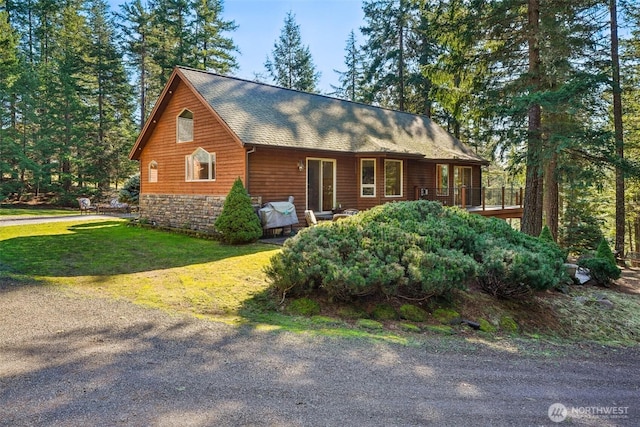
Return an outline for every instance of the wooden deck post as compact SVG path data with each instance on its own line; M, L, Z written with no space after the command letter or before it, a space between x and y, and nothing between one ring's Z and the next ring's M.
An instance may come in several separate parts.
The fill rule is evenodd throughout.
M483 211L486 210L486 187L482 187L482 192L481 196L482 200L482 209Z
M520 201L519 205L522 209L523 205L523 189L521 186L519 190L520 196Z
M503 209L504 211L505 207L505 188L503 185L501 188L502 210Z
M463 185L461 188L461 207L465 208L466 206L466 186Z

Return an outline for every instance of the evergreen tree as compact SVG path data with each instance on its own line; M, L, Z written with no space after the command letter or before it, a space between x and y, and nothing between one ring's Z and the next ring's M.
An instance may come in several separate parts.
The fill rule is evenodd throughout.
M221 238L223 242L231 244L238 244L251 243L257 241L262 234L262 227L259 219L254 210L249 196L245 189L241 179L237 178L227 196L224 203L222 212L215 222L215 227L221 234Z
M116 14L124 42L126 55L129 66L133 67L138 97L137 107L140 117L138 124L141 130L148 115L152 108L153 96L160 93L161 89L159 80L153 78L158 72L151 56L152 37L157 34L152 29L152 14L142 2L142 0L132 0L131 2L122 4L120 12Z
M126 157L133 140L133 123L131 113L133 109L132 92L124 66L122 52L118 51L114 24L109 14L106 0L91 0L89 12L89 25L91 32L91 45L89 53L91 79L93 84L92 103L92 114L96 119L94 123L94 130L91 134L93 140L88 149L91 158L95 160L89 165L87 173L104 189L133 173L133 164Z
M352 30L347 38L345 52L345 63L346 71L342 72L334 70L339 76L340 86L331 86L335 91L335 95L341 98L353 101L362 101L363 82L364 72L364 60L363 55L358 46L356 40L355 32Z
M272 58L267 57L265 64L265 68L275 83L280 86L287 88L308 92L317 92L316 87L320 77L320 73L316 71L309 48L309 47L302 44L299 26L295 23L295 17L292 12L288 12L279 38L274 44L274 48L272 52Z
M17 161L20 157L17 123L15 85L19 75L18 46L18 36L9 22L9 12L5 10L6 4L4 0L0 0L0 201L8 194L16 191L17 177Z
M415 61L416 55L408 49L409 37L415 33L411 30L415 27L415 5L408 0L371 0L363 4L365 24L361 29L362 33L366 37L365 50L368 62L366 77L367 82L371 85L367 101L403 111L412 110L407 108L407 101L410 92L408 81L418 73Z
M191 49L190 59L187 64L196 68L214 71L218 73L228 73L238 68L238 64L234 55L238 50L232 39L224 36L223 34L236 30L237 26L234 21L226 21L222 19L223 5L222 0L195 0L194 12L195 16L192 26L193 30L190 41Z

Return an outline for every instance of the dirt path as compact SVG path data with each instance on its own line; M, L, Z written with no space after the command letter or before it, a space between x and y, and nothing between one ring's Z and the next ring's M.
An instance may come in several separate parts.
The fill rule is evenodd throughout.
M611 426L640 424L640 351L636 349L615 349L589 346L564 349L532 342L525 348L498 342L484 343L437 337L412 346L264 331L248 327L233 327L141 308L130 303L76 295L51 287L15 286L0 283L0 426L177 426L411 426L556 425L547 414L551 404L562 403L574 425ZM554 407L559 418L564 414L561 407Z

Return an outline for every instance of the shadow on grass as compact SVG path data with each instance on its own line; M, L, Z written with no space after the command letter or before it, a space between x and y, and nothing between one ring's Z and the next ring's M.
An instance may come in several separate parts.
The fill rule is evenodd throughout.
M129 226L121 221L108 221L91 222L67 226L58 233L9 238L0 241L0 269L28 275L64 277L125 274L179 267L215 261L272 250L272 246L257 244L238 246L223 245L218 242L196 238L169 232L141 229Z

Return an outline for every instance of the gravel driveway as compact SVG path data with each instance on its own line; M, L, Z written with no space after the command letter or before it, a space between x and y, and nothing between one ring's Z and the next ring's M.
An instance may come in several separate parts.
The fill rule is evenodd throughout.
M139 307L128 302L83 296L52 287L14 286L0 283L0 426L15 426L406 426L557 425L548 415L550 404L563 403L565 412L554 407L560 420L565 413L574 425L640 425L640 351L589 346L567 350L533 343L526 353L455 339L436 337L414 346L258 330L251 327L234 327Z

